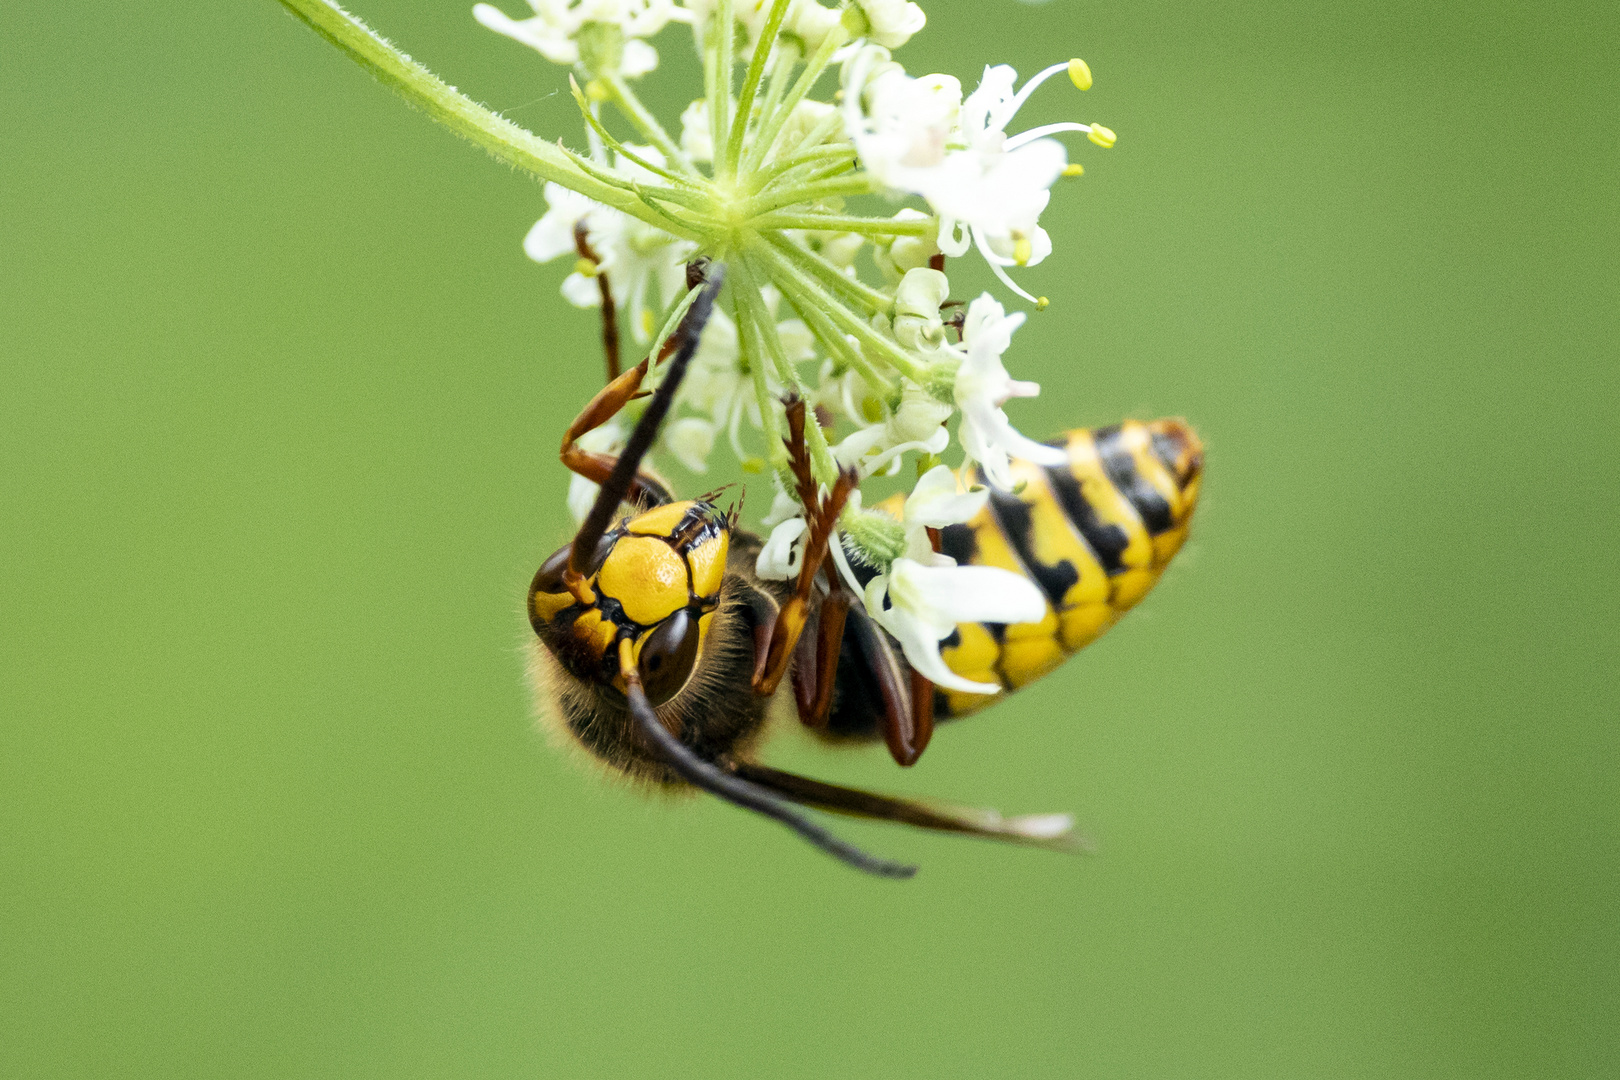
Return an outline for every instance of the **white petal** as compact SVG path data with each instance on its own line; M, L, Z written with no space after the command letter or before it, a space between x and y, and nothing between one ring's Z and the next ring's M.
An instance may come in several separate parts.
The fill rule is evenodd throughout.
M907 442L892 446L875 457L859 462L861 469L869 475L897 461L904 453L917 452L939 455L949 444L949 432L945 427L939 427L927 440Z
M1010 455L1044 466L1055 466L1064 464L1067 460L1067 452L1061 448L1044 445L1023 435L1012 426L1003 409L990 410L985 436Z
M566 502L571 515L577 524L582 523L589 513L600 489L598 485L578 475L571 476L569 491Z
M1008 455L989 435L986 429L988 414L995 412L986 402L971 401L963 406L963 417L958 429L958 437L967 456L978 463L986 479L998 489L1007 490L1011 485Z
M883 441L886 435L885 424L876 424L854 432L847 436L832 448L834 456L840 465L847 467L854 465Z
M574 228L578 222L585 219L594 211L602 209L599 204L558 184L548 182L544 189L548 210L529 231L524 240L525 254L534 261L543 263L559 256L575 252Z
M869 614L898 641L909 664L937 685L969 693L992 694L1000 692L999 685L972 682L952 672L941 656L938 642L943 635L936 633L934 628L918 621L896 605L884 610L883 602L889 581L887 575L876 577L868 584L865 595L865 605Z
M1028 266L1034 266L1043 261L1052 251L1052 244L1049 234L1042 228L1037 225L1029 235L1031 246L1030 254L1023 265Z
M1040 622L1049 610L1044 594L1028 579L1009 570L984 566L929 567L903 558L896 560L891 570L890 601L930 624L944 629L940 636L944 637L955 624L967 622L1026 623Z
M942 213L940 220L940 227L937 239L937 245L943 254L952 257L959 257L967 252L971 244L971 230L965 223Z
M775 492L772 505L768 513L762 521L763 525L769 528L777 525L791 518L799 516L802 512L802 508L797 497L779 488ZM852 494L859 495L858 491Z
M521 20L513 20L498 9L488 4L480 3L473 8L474 18L485 27L535 49L549 60L563 64L573 64L579 60L578 48L564 30L542 16Z
M601 301L600 287L596 278L588 278L576 272L570 274L564 281L560 289L561 295L573 306L583 308L600 307Z
M756 562L756 573L760 578L768 580L786 580L798 574L803 554L803 544L799 542L808 528L803 518L791 518L781 522L774 528L761 549Z
M647 74L656 68L658 61L657 52L651 45L637 38L629 38L624 43L619 72L626 77L635 77Z
M982 488L975 492L958 493L959 486L957 476L948 466L938 465L926 473L918 481L903 507L904 522L907 527L923 527L940 528L971 520L984 506L989 497L989 490Z

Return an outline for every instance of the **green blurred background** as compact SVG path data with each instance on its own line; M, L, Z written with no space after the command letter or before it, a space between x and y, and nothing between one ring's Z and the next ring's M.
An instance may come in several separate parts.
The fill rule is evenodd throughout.
M845 833L924 868L904 886L848 873L769 824L710 801L672 808L636 799L570 767L534 732L521 675L522 593L535 564L565 537L558 433L599 379L593 321L556 298L565 267L528 264L518 241L543 207L538 187L435 128L268 0L229 4L7 5L0 19L0 1075L7 1077L1599 1077L1620 1074L1620 736L1617 731L1620 575L1613 429L1620 403L1620 96L1613 79L1615 4L933 2L906 64L975 80L981 64L1086 57L1098 83L1085 98L1054 82L1019 120L1098 119L1121 133L1044 217L1059 253L1024 279L1055 302L1018 334L1012 368L1046 387L1013 418L1034 434L1133 415L1186 414L1208 439L1209 484L1190 548L1139 612L1055 676L940 736L918 769L901 774L879 749L835 756L784 738L770 760L832 778L1024 810L1074 810L1101 850L1088 860L850 824ZM543 134L580 139L560 71L475 25L465 2L363 0L361 14L453 82ZM652 91L690 86L673 35Z

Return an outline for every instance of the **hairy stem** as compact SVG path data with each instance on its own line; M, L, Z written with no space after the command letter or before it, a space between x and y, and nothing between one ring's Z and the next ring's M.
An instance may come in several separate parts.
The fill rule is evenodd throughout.
M597 76L608 89L616 107L644 137L664 154L667 160L674 163L686 173L698 175L689 158L651 112L641 102L624 78L616 72L605 72Z
M556 182L636 218L672 231L670 224L644 206L633 193L606 184L580 170L560 148L541 139L451 87L330 0L280 0L287 9L383 82L448 128L486 150L490 155L539 179ZM697 239L690 230L680 230L682 238Z
M861 307L868 314L887 313L893 305L893 298L853 278L847 276L834 264L821 255L779 232L762 233L763 238L774 246L784 256L811 270L827 288L843 297L850 303Z
M774 48L778 33L790 0L775 0L755 47L738 100L725 152L726 175L735 176L735 163L740 161L742 144L749 121L754 99L761 81L765 65Z
M758 168L772 149L787 119L798 104L808 93L825 70L837 48L848 40L848 33L840 26L834 28L807 62L804 70L783 99L768 116L763 118L759 131L744 160L742 171L746 173Z

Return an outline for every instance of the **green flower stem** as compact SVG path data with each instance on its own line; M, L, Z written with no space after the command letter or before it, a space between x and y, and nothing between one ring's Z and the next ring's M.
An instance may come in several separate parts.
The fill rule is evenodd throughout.
M778 332L775 320L767 308L752 269L746 260L738 260L736 264L741 285L740 294L746 297L750 316L778 372L780 382L801 397L806 396L802 380L786 353ZM829 485L836 479L838 466L819 423L812 418L806 427L806 444L812 460L812 470L818 480Z
M758 174L758 164L754 151L766 123L778 113L781 101L792 79L793 72L797 64L799 49L792 41L779 41L778 56L765 97L759 109L759 122L755 127L755 139L745 150L743 157L739 162L741 174L745 179ZM745 164L750 161L755 162L751 167ZM757 185L752 185L752 191L757 191Z
M697 209L706 209L710 204L697 200L691 193L655 185L649 187L636 181L629 180L600 168L581 155L564 148L564 152L580 170L604 183L627 191L645 207L658 215L658 220L643 218L663 229L695 239L712 236L721 230L721 226L700 213L694 214L692 219L683 219L673 214L654 198L666 198L675 203L686 203Z
M732 172L727 160L728 138L731 125L732 94L732 77L735 59L733 0L718 0L710 26L719 32L714 33L714 82L711 91L707 94L713 151L712 171L716 177L730 176Z
M833 160L853 159L856 155L855 149L847 144L833 144L816 147L778 158L760 173L760 177L764 182L759 188L767 189L786 174L801 167L821 164Z
M667 160L676 163L683 171L695 176L700 176L689 158L650 111L643 105L623 77L616 72L598 73L597 78L608 88L611 98L620 111L644 137L664 154Z
M785 463L786 455L780 414L782 407L770 392L766 374L766 363L760 341L760 331L753 318L749 305L743 298L743 291L733 289L734 310L738 331L738 342L742 360L748 367L751 374L767 447L767 459L774 470L780 472Z
M678 216L646 194L643 190L638 187L632 190L641 200L643 205L654 212L661 220L659 227L667 232L687 231L700 236L711 238L721 231L721 226L707 218Z
M759 230L796 229L836 232L850 232L887 237L933 235L938 229L937 219L929 218L910 220L829 214L772 212L751 220L750 226Z
M848 40L848 33L841 25L832 29L809 60L791 89L769 117L765 117L743 164L742 171L746 174L757 169L772 149L788 117L813 87L830 62L834 52Z
M822 144L834 133L842 128L844 120L841 110L835 109L808 131L788 153L801 152ZM830 145L853 146L849 143L842 142Z
M873 193L880 189L879 182L869 173L859 172L851 176L815 181L794 187L773 189L756 196L743 205L742 212L745 217L756 217L769 211L826 198Z
M813 476L822 483L831 486L836 479L839 469L839 465L828 443L826 433L812 410L806 425L806 443L811 459Z
M560 147L548 143L455 90L330 0L281 0L284 6L322 36L430 116L500 160L544 181L553 181L643 221L675 233L685 239L701 239L699 234L686 227L675 228L649 209L632 193L606 184L580 170Z
M858 168L853 159L844 159L827 164L820 167L806 170L801 178L788 178L791 182L796 183L811 184L820 182L829 178L852 172ZM868 190L878 190L874 187Z
M738 259L732 264L737 295L747 304L750 316L759 326L766 345L766 351L772 360L779 380L787 389L803 394L804 387L798 372L787 358L776 329L775 320L765 303L761 287L746 259Z
M585 121L597 134L606 146L644 169L673 183L689 189L695 188L704 183L700 178L683 176L656 165L626 147L602 125L574 76L570 74L569 79L571 91Z
M676 300L671 310L653 339L647 355L656 358L665 343L674 332L680 321L705 286L701 283L686 292L683 296Z
M820 254L807 248L781 233L772 231L761 235L783 255L810 269L830 289L865 310L867 314L888 313L893 306L893 297L877 290L854 278L848 277L835 265Z
M725 160L728 166L724 175L735 177L735 164L740 160L742 144L765 65L772 51L790 0L775 0L755 47L738 100L725 151Z
M750 252L759 256L761 261L772 269L768 279L786 292L790 287L804 295L810 303L821 303L820 313L881 355L904 376L921 385L924 375L923 369L893 341L876 331L865 321L857 317L805 275L801 267L768 244L756 243L750 247Z
M892 397L898 390L893 380L878 372L860 351L853 348L826 313L827 309L838 307L838 302L801 275L789 281L764 271L764 264L768 264L772 249L762 243L749 248L750 262L763 265L754 265L752 272L756 279L770 280L780 289L826 352L844 367L855 369L875 392L885 397Z

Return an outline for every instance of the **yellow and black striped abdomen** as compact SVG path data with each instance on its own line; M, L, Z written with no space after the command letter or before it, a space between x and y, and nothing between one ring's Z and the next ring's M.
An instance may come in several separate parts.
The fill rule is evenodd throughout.
M1198 494L1202 468L1202 445L1184 421L1170 419L1072 431L1051 443L1067 450L1067 464L1049 468L1013 459L1014 492L992 490L989 502L971 521L942 530L942 551L962 564L996 566L1021 574L1035 583L1049 600L1045 620L1031 624L962 624L942 645L942 655L951 670L973 681L999 683L1009 692L1028 684L1101 635L1150 590L1185 539ZM990 704L996 697L946 691L943 702L946 715L960 716ZM981 482L971 465L962 480Z

